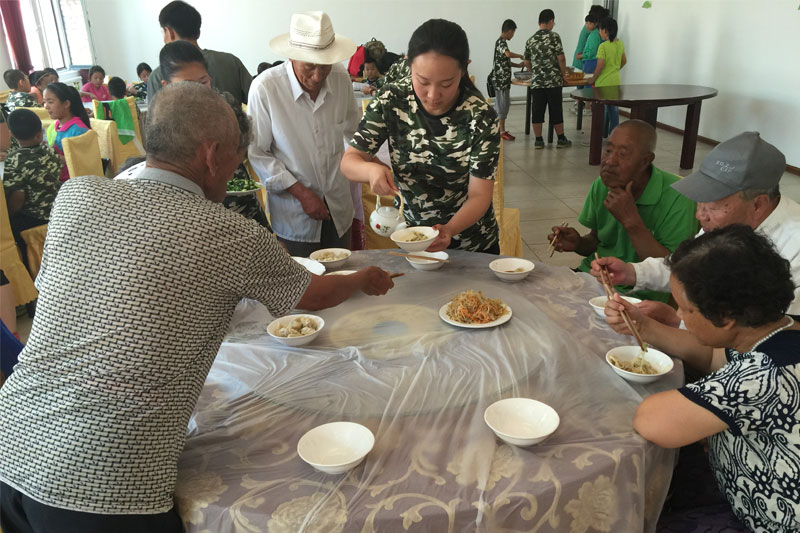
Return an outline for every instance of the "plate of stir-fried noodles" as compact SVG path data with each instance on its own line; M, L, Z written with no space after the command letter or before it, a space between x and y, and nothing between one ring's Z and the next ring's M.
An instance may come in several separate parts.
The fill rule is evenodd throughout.
M499 299L485 297L481 291L468 290L458 294L449 302L440 308L439 313L441 319L451 325L468 328L487 328L496 326L507 322L512 317L512 310Z

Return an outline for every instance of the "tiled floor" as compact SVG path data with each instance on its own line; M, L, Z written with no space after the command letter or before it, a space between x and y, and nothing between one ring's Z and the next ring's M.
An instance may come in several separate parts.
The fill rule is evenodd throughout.
M558 150L553 145L537 151L533 146L534 136L524 136L524 104L515 103L511 108L506 126L517 140L504 143L504 194L507 207L519 208L521 213L521 231L524 244L523 256L529 259L575 268L583 259L575 253L555 253L551 259L546 252L548 245L546 237L552 227L566 221L582 233L589 231L578 224L577 219L590 184L598 175L599 167L588 165L588 146L581 146L583 135L575 129L575 115L569 111L570 106L565 103L565 133L573 142L573 147ZM686 176L690 171L681 170L678 165L680 156L682 137L659 129L655 164L664 170ZM800 176L785 173L781 182L782 193L800 202ZM32 321L25 316L18 319L18 329L22 337L27 339ZM696 153L695 169L713 147L699 142ZM584 120L584 130L587 136L590 120Z
M581 140L588 135L591 118L584 120L585 135L575 129L576 116L569 111L570 106L565 102L565 133L573 142L572 148L556 149L554 145L538 151L533 148L534 135L525 136L524 104L512 104L506 124L507 129L516 137L516 141L504 141L504 193L506 206L521 209L521 231L524 244L524 258L575 268L583 258L573 253L555 253L551 259L546 252L548 245L546 238L552 227L566 220L582 234L589 231L578 224L577 219L590 184L598 175L599 167L588 165L588 146L581 145ZM656 153L654 164L664 170L684 176L692 171L679 169L679 163L682 140L681 136L659 129ZM785 173L781 181L782 193L800 202L800 176ZM699 142L696 150L695 169L713 147Z

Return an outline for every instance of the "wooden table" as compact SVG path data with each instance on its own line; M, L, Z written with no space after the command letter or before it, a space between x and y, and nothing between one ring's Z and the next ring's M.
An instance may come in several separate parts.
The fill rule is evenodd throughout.
M702 86L681 85L641 84L586 88L573 91L571 97L592 107L592 121L590 139L589 165L599 165L601 157L604 112L604 105L612 105L631 108L631 119L641 119L656 127L658 108L680 105L687 105L687 110L680 164L681 169L689 169L693 168L698 133L699 121L702 100L714 97L719 93L716 89Z
M525 127L525 134L529 136L531 127L532 101L532 97L533 91L530 86L530 80L520 80L514 79L510 82L514 85L526 87L526 104ZM571 81L564 82L564 87L571 87L582 86L584 83L584 79ZM553 138L554 124L549 121L548 132L548 143L553 143ZM581 122L582 116L579 112L578 121L578 125L577 129L581 130Z

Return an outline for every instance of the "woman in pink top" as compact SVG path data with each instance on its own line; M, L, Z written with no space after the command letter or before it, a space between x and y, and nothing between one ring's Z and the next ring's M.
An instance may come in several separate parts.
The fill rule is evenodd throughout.
M83 102L90 102L95 99L102 101L108 101L113 100L106 85L102 84L106 74L104 69L98 65L93 65L89 71L89 82L84 84L80 93Z

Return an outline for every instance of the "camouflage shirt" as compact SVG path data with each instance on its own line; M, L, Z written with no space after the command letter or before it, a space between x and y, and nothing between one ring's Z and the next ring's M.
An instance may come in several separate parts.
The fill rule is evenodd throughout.
M6 104L8 111L11 112L20 107L42 107L37 101L35 96L27 92L22 92L18 91L16 92L11 92L8 97Z
M524 59L530 61L532 71L531 88L550 88L564 86L557 56L565 54L560 37L556 32L541 29L528 39L525 46Z
M38 145L37 146L10 150L5 161L3 184L6 192L21 190L26 194L21 212L32 217L42 220L49 220L50 212L61 183L60 178L62 164L60 159L48 146Z
M496 90L503 89L510 86L511 82L511 59L504 54L509 50L506 39L500 37L496 42L494 54L494 58L492 74L492 81Z
M470 176L490 180L495 179L499 156L499 131L496 113L476 88L462 88L456 103L450 111L438 117L427 114L414 94L410 76L385 87L376 94L366 111L350 144L356 149L374 155L383 143L388 140L395 183L403 195L405 202L404 219L411 225L430 226L447 223L467 199ZM472 251L484 251L498 243L498 228L492 206L475 224L452 238L451 247Z
M385 76L385 83L392 83L411 75L410 66L406 58L403 57L391 66Z

